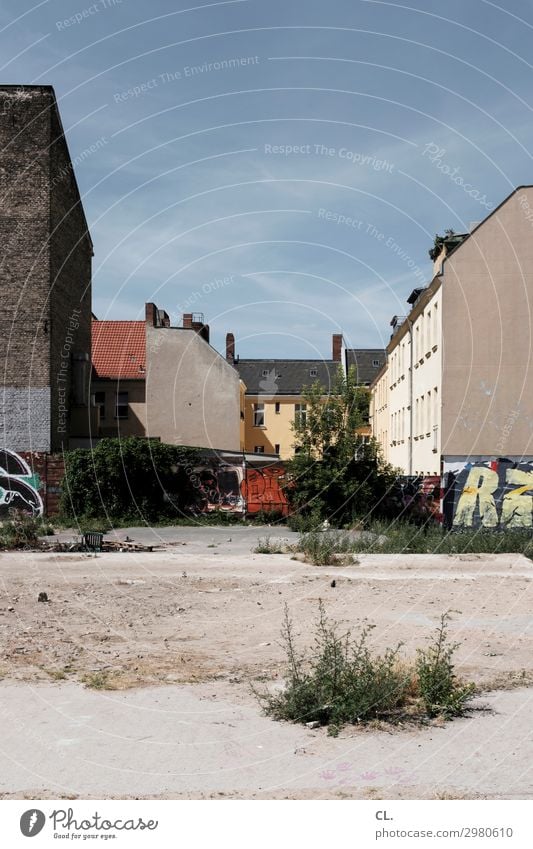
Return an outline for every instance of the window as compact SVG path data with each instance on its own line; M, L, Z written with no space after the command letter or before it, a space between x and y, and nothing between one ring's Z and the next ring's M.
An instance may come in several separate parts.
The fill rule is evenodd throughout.
M379 360L375 359L372 362L373 367L379 367L380 363Z
M275 412L276 414L280 414L280 402L276 402L275 405Z
M262 377L268 377L270 373L268 369L264 369L263 371L262 369Z
M128 392L120 392L116 394L115 419L128 419Z
M95 393L94 398L95 402L95 406L99 409L99 416L101 422L105 420L105 391L100 391Z
M275 451L275 453L279 455L280 453L280 444L278 443L276 443L274 447Z
M307 408L307 404L295 404L295 423L302 426L306 424Z
M316 377L318 376L318 372L317 368L311 368L309 372L310 377Z
M265 453L265 449L263 445L256 445L254 448L254 453L257 454L263 454Z
M265 427L265 422L264 403L254 404L254 427Z

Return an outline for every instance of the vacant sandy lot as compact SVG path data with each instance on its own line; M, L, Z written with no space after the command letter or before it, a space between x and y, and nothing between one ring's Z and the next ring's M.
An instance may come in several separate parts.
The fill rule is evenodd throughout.
M153 796L327 797L340 796L431 797L435 795L533 797L531 707L533 672L533 562L516 555L410 556L361 556L355 566L316 568L282 555L252 554L257 538L267 532L252 528L182 528L157 531L131 529L118 534L164 546L164 550L145 554L0 554L0 702L4 728L14 731L3 743L0 790L4 795ZM322 731L276 723L262 716L249 689L249 681L279 682L284 654L278 640L284 605L288 604L302 643L310 643L320 597L333 618L355 628L365 619L375 625L372 643L380 649L403 642L403 654L411 658L435 628L441 611L455 610L452 634L462 645L456 656L459 673L492 691L480 701L493 709L440 727L375 731L347 729L335 740ZM290 534L269 530L271 536L293 541ZM48 593L49 603L37 602L40 591Z

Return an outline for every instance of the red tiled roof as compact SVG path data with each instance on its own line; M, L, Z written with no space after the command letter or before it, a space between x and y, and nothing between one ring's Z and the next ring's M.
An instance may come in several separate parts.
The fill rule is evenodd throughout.
M146 362L146 344L145 321L106 321L92 320L92 364L97 376L101 378L141 379L145 376Z

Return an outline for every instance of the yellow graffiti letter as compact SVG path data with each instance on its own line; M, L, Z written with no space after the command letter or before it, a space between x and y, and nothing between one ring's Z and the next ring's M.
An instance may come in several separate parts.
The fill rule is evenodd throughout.
M533 472L527 472L516 469L508 469L506 477L507 483L520 485L517 488L508 492L503 499L502 514L501 518L502 524L508 527L514 527L531 528L532 524L533 506L533 496L524 494L533 488Z
M496 527L499 523L493 494L498 487L499 482L498 473L486 467L475 467L470 470L468 478L459 499L454 519L454 525L473 526L474 512L479 498L479 511L481 523L484 527Z

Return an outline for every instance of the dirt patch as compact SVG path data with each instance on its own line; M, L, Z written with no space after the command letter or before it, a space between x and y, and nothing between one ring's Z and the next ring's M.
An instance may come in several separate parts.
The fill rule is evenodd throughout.
M188 546L141 557L133 553L92 556L14 553L2 555L0 566L0 676L27 680L81 680L100 671L120 688L168 682L272 680L280 673L284 654L278 640L284 605L288 603L302 644L310 644L319 598L324 599L329 614L348 628L357 628L365 619L375 625L371 643L381 650L402 641L404 657L411 659L431 634L443 610L455 610L450 635L461 644L457 654L458 672L489 688L529 684L533 675L533 635L532 594L533 563L519 556L453 557L425 555L397 556L364 555L352 567L315 567L292 560L289 555L229 554L222 544L218 555L212 553L206 544L202 553L187 554ZM40 592L46 592L49 603L38 602Z

